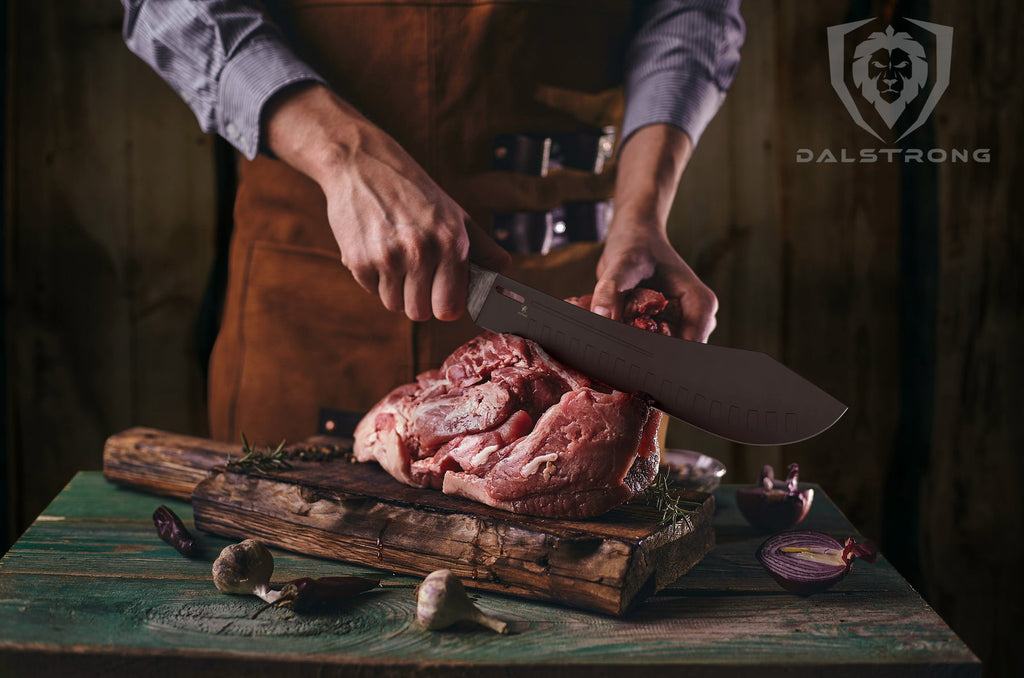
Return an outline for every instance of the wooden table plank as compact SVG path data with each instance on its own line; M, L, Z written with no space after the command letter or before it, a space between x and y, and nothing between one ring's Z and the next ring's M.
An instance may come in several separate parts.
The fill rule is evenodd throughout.
M493 594L480 594L480 607L511 622L516 633L502 637L485 631L429 632L414 626L413 578L376 573L396 588L371 591L338 615L299 616L276 608L265 610L256 598L220 595L210 579L210 561L228 541L202 535L208 560L186 560L155 537L150 517L156 505L166 502L190 524L189 505L110 486L98 473L82 473L75 478L0 562L0 675L39 675L40 670L168 675L184 670L200 675L247 670L254 675L484 675L500 669L503 675L610 675L638 665L651 675L677 674L685 668L688 676L826 674L830 676L879 675L978 676L981 668L972 654L884 559L875 564L858 563L851 575L830 591L805 600L783 592L761 568L752 555L762 538L744 525L732 502L732 487L718 490L717 548L686 576L621 619ZM370 573L367 568L275 552L275 582L307 575ZM853 530L820 489L806 525L842 537Z

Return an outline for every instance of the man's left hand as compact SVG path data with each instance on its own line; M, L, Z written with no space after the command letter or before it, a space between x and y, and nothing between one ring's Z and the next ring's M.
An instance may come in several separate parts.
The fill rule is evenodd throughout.
M590 310L613 319L622 320L623 293L643 283L680 302L682 317L680 327L674 329L677 336L694 341L706 342L716 324L717 298L710 288L704 284L672 246L667 235L667 218L684 169L692 152L692 142L686 134L677 128L661 124L642 127L631 135L619 153L615 200L615 210L602 256L597 267L597 282Z
M673 329L675 335L693 341L706 342L715 327L718 302L714 292L700 280L687 263L682 259L659 229L651 225L642 225L623 217L619 223L614 222L597 268L598 283L595 288L591 308L596 313L617 320L622 318L624 292L642 284L662 292L666 297L679 300L682 312L680 326Z

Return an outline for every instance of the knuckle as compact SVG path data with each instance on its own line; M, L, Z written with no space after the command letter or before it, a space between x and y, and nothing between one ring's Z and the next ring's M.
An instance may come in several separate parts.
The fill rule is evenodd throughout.
M439 229L437 233L437 241L440 247L450 250L453 250L468 246L469 242L469 237L465 228L461 223L456 224L454 223L447 227Z
M421 271L430 267L435 258L438 247L435 238L417 229L405 229L399 236L394 248L402 267L407 271Z
M707 286L700 286L698 294L698 298L701 306L707 314L713 318L717 312L719 307L719 302L716 294Z
M390 241L382 242L378 248L367 263L368 267L378 271L382 274L394 275L402 270L404 257L402 250Z
M706 332L708 337L712 333L717 326L717 321L714 315L709 320L707 324L707 328Z
M434 248L430 241L420 243L416 246L410 247L405 251L404 257L407 270L412 271L421 272L429 268L434 258Z
M447 262L461 261L467 258L470 248L470 240L464 229L442 229L437 235L435 242L436 249L435 252L437 259Z

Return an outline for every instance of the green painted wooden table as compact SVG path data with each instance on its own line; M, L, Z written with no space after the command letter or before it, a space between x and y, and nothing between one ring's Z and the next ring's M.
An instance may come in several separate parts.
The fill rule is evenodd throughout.
M623 620L491 594L478 595L478 606L513 623L515 634L503 637L481 629L431 633L414 625L413 579L384 574L388 588L366 593L341 614L302 617L278 608L265 609L257 598L221 595L210 577L211 560L228 541L201 535L209 559L194 561L183 558L156 537L150 517L156 505L167 503L191 526L189 505L115 487L95 471L77 475L0 562L0 676L85 675L172 676L411 675L594 676L651 675L720 676L979 676L982 668L971 652L883 558L874 564L857 562L852 573L832 590L804 600L784 592L761 568L753 555L762 538L746 525L734 507L732 486L718 489L715 525L719 545L697 567ZM367 573L367 569L277 552L274 582L305 576ZM805 526L845 538L855 532L819 487Z

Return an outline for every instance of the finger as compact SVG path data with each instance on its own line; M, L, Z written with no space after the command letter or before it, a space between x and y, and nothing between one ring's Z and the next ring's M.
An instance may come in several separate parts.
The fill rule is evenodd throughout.
M712 316L711 318L698 321L694 323L687 323L685 324L681 335L683 339L703 343L707 342L716 325L716 319Z
M359 286L371 294L378 294L379 286L379 277L375 269L364 267L357 268L353 267L349 271Z
M612 275L606 275L599 280L594 289L590 310L599 315L618 321L622 318L623 295L620 291L617 279Z
M463 212L458 228L450 232L449 237L441 241L441 248L437 267L433 279L431 294L431 304L434 317L444 321L453 321L459 318L465 309L468 280L468 264L475 238L486 253L486 241L491 239ZM480 263L486 267L500 264L485 254L480 257Z
M378 288L378 293L383 304L389 311L396 312L400 312L404 310L404 276L401 277L387 274L382 274L379 279Z
M427 321L432 315L432 288L435 277L436 257L426 251L420 253L421 259L417 264L415 268L406 274L404 289L404 309L407 316L413 321Z
M469 258L483 267L500 272L506 270L511 264L512 259L509 253L495 242L491 236L473 222L467 220L466 229L469 240Z
M716 315L718 308L717 297L707 286L689 290L681 300L683 316L682 338L693 341L706 343L717 324Z
M468 263L464 258L450 257L440 262L433 279L431 302L434 316L443 321L452 321L458 319L465 309L468 279Z

